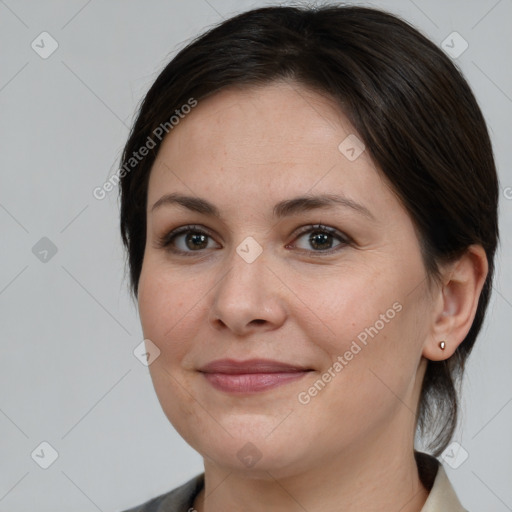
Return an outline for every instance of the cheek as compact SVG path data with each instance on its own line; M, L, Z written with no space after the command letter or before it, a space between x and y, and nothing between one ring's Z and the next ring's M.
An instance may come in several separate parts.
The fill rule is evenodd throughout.
M171 352L175 359L180 348L187 345L182 341L190 335L185 336L186 326L190 325L200 306L199 298L203 296L199 281L191 280L185 281L179 276L179 272L171 272L160 264L154 263L150 258L144 264L139 282L138 307L144 337L150 339L162 350L162 355L166 360Z
M203 296L198 288L199 284L179 277L179 273L169 271L148 258L145 262L139 281L138 306L144 337L157 345L161 351L159 357L148 367L156 394L164 412L170 421L180 432L183 437L187 439L186 425L198 423L200 419L194 397L188 390L191 389L188 373L182 371L181 365L196 335L196 327L201 324L197 319L197 314L204 314L204 309L200 311L199 297Z
M296 295L302 300L295 301L297 310L292 313L294 318L301 322L301 330L327 355L322 370L334 375L332 389L338 389L331 398L335 401L351 399L345 391L356 388L359 392L350 396L360 398L360 393L364 393L372 404L372 396L385 397L386 389L379 377L399 395L406 394L415 374L420 357L422 343L426 335L426 324L422 297L425 291L421 286L412 294L410 283L416 279L421 283L422 267L406 270L390 265L380 265L376 267L365 266L364 271L357 271L353 268L343 272L339 269L330 276L302 279Z
M418 333L415 324L418 316L414 305L395 300L398 295L391 293L369 296L354 293L351 301L338 301L339 309L328 310L332 320L330 328L337 334L316 338L316 342L329 356L329 360L318 374L316 381L300 390L302 394L297 399L296 413L304 415L307 426L312 429L317 425L327 425L322 431L326 445L354 441L370 435L372 430L389 421L397 414L405 413L407 418L410 410L414 410L413 392L417 367L421 353ZM340 429L344 432L340 440Z
M161 261L159 256L148 255L143 268L139 282L138 305L140 319L144 336L157 345L161 352L158 361L161 365L151 365L149 370L152 374L158 371L163 372L168 369L175 375L180 375L180 382L188 379L192 376L189 372L200 354L206 340L213 339L214 333L210 333L209 317L212 293L218 278L214 272L196 270L185 273L178 268L170 268L168 262Z
M302 276L300 280L291 281L299 284L294 287L298 300L294 301L296 309L292 314L294 318L303 321L303 329L317 330L317 336L310 339L320 341L326 345L324 349L331 354L343 352L348 349L352 340L359 339L363 344L365 339L390 330L390 325L399 319L403 294L400 283L392 282L392 269L383 270L383 266L364 266L360 269L349 265L318 273Z
M168 328L168 324L174 323L196 304L205 294L206 283L201 279L192 277L189 275L185 278L179 268L171 268L163 255L153 253L150 251L146 253L139 281L138 306L142 324L144 329L161 329Z

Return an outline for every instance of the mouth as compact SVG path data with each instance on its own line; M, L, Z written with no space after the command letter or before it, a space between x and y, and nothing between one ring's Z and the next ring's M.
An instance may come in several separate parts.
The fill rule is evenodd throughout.
M238 361L230 359L224 359L211 362L199 369L209 384L216 389L227 393L242 394L248 394L262 392L301 379L313 369L302 366L264 359L254 359L243 361Z

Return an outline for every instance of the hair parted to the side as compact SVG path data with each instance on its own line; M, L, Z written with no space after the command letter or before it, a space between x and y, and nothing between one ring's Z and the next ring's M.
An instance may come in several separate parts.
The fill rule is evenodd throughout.
M489 270L472 327L452 357L445 361L429 361L423 383L418 411L418 432L429 441L426 448L438 456L450 441L457 423L458 400L455 384L462 375L465 363L482 325L490 296L498 236L497 212L499 188L491 143L482 113L464 77L442 51L410 25L393 15L379 10L352 6L324 6L320 7L268 7L251 10L227 20L194 40L177 54L156 79L143 101L122 156L121 168L159 127L192 98L198 101L226 87L264 85L284 78L333 98L354 126L379 170L386 178L413 220L418 233L427 274L432 281L439 279L439 264L461 256L471 244L480 244L485 249ZM121 206L120 223L122 238L127 250L132 290L137 295L146 239L146 216L148 179L162 140L157 140L155 146L130 172L125 172L120 181Z

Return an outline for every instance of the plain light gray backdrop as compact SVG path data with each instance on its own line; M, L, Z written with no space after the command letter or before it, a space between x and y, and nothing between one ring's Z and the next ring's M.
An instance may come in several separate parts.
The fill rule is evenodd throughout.
M272 2L237 0L173 0L169 1L115 0L32 1L0 0L0 173L0 218L1 236L0 305L2 355L0 359L0 512L115 511L130 507L173 488L202 470L202 459L178 436L160 409L147 369L132 353L143 338L135 306L128 295L118 224L117 189L100 201L91 192L114 172L138 103L166 62L191 38L230 15ZM501 182L501 245L497 257L497 273L486 323L468 363L462 402L462 426L453 439L463 447L442 460L463 504L471 510L512 511L512 389L510 328L512 312L512 147L510 138L512 131L512 0L453 1L385 0L357 4L384 8L405 18L440 46L456 30L455 50L467 49L454 60L469 80L489 125Z

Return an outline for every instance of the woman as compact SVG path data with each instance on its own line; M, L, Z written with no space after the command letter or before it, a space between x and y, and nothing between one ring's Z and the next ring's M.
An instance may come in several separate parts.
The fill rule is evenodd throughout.
M140 511L284 510L442 512L464 510L436 458L450 442L457 420L456 384L479 332L489 299L498 237L497 218L498 185L491 144L482 114L466 81L443 52L401 19L371 8L333 7L315 8L274 7L253 10L229 19L185 47L164 69L145 98L124 151L121 170L121 229L128 256L133 293L137 297L153 384L165 414L184 439L204 457L205 472L179 488L131 510ZM433 456L413 449L416 431L426 440Z

